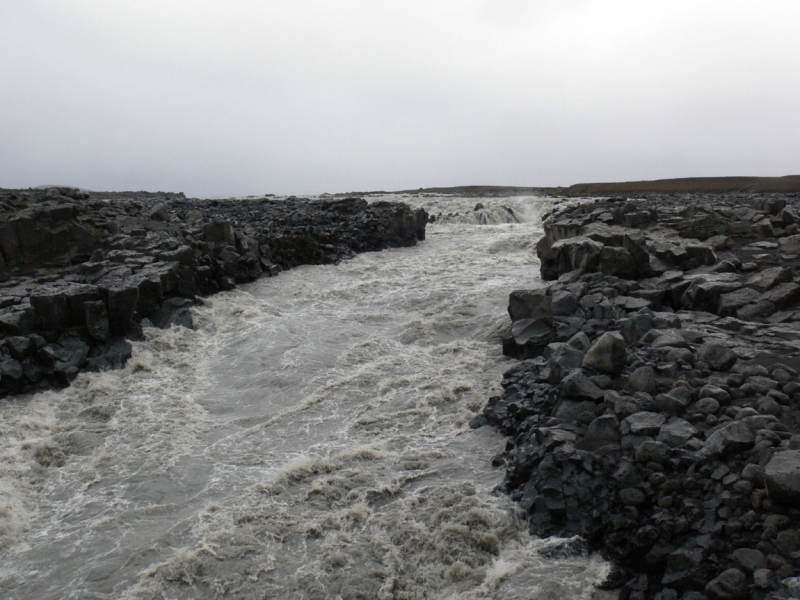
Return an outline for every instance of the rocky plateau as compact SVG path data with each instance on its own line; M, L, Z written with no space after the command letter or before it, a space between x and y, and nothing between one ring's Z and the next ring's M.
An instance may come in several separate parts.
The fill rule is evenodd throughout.
M521 505L535 535L571 538L568 544L600 552L615 565L606 586L621 589L620 599L755 600L800 597L800 259L800 201L797 194L653 194L638 198L598 199L562 205L547 216L537 250L545 287L513 291L509 300L510 328L503 341L504 354L521 360L504 375L502 395L491 398L472 426L493 425L507 435L507 446L494 462L505 469L504 491Z

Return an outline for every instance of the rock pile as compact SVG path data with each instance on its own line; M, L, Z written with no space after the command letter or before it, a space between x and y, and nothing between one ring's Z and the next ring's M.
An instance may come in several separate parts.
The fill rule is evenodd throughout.
M91 194L69 188L52 188L48 190L0 190L0 395L66 385L83 369L96 370L121 366L132 353L125 336L136 338L143 318L162 328L174 323L191 326L189 307L201 301L199 297L303 264L335 263L358 252L413 245L424 238L427 213L401 204L385 202L368 203L362 198L319 200L286 199L214 200L191 200L175 194Z
M622 586L622 598L731 600L798 597L800 566L800 368L799 202L796 196L653 196L635 200L609 199L569 206L549 216L537 247L543 280L555 280L547 288L515 291L508 302L512 325L502 344L506 354L523 360L505 374L502 396L493 397L473 425L492 424L509 437L506 448L494 461L506 469L505 489L529 515L531 531L540 536L579 536L617 565L609 585Z

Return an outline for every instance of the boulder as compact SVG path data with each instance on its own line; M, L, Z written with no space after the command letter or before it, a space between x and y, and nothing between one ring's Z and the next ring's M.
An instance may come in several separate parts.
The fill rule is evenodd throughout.
M215 221L204 225L203 230L203 238L205 242L222 243L235 245L235 235L233 227L228 221Z
M104 302L99 300L86 302L84 304L86 326L90 335L95 339L99 341L105 341L109 339L110 331L110 324L108 312Z
M511 328L503 339L503 351L504 355L522 359L535 357L540 355L545 347L551 342L554 336L553 328L549 319L539 318L520 319L513 323Z
M633 390L650 394L655 393L656 387L655 370L649 366L643 366L634 370L629 377L629 385Z
M606 332L601 336L587 352L583 361L583 367L611 375L619 374L627 363L627 354L625 341L619 333L613 332Z
M748 597L747 583L747 579L744 573L738 569L733 568L725 571L708 583L705 588L705 593L710 600L744 600Z
M707 274L694 278L688 287L680 297L680 306L685 309L715 313L718 309L722 295L732 292L743 286L738 275L730 273L719 273L717 274Z
M688 422L680 418L672 417L666 424L662 425L658 433L656 440L674 448L678 447L697 435L697 429Z
M747 425L739 421L733 421L723 425L711 433L707 438L703 447L697 454L697 460L704 461L725 454L731 454L740 452L752 448L755 441L755 437Z
M567 342L569 345L585 353L591 346L591 341L588 337L584 332L578 332L570 338Z
M579 236L556 241L552 246L552 252L554 253L558 275L578 269L582 269L587 272L594 272L598 266L601 252L604 246L603 244L584 236Z
M702 567L704 562L702 549L698 548L689 549L681 548L670 553L667 558L667 565L661 583L666 586L681 589L695 589L706 584L708 580Z
M575 369L562 380L560 387L560 396L563 398L581 400L590 400L596 402L601 401L604 397L604 392L596 385L586 377L580 369Z
M604 275L616 276L625 279L635 279L637 276L637 266L631 253L625 247L611 246L605 246L600 253L599 260L599 269Z
M169 211L166 205L161 203L154 206L151 210L148 217L152 220L165 222L170 220L170 216Z
M779 249L780 253L792 256L796 256L800 251L800 233L782 238L778 240Z
M800 285L793 283L781 283L769 291L764 293L760 300L769 302L775 306L779 310L791 307L800 302Z
M17 359L22 360L29 354L33 346L30 338L25 336L12 336L5 339L5 341L12 356Z
M508 311L512 322L523 319L552 317L551 305L552 299L547 293L546 288L531 290L517 290L510 293L509 300Z
M581 366L585 353L577 349L566 343L559 343L548 346L554 348L548 359L549 374L548 378L548 382L554 384L558 383L571 371Z
M669 447L663 443L652 440L644 440L637 448L635 452L635 458L637 462L644 463L652 462L665 463L669 460L671 451Z
M733 351L721 344L713 342L706 342L698 349L697 356L698 360L705 362L714 370L726 372L730 370L736 362L737 358Z
M763 293L771 289L781 283L790 283L793 279L792 270L787 267L771 267L757 273L749 277L747 281L747 285Z
M553 316L570 316L579 308L578 299L574 293L564 290L553 292L551 303L551 308Z
M104 290L106 297L106 304L108 308L109 320L109 328L111 335L123 335L127 332L131 325L139 297L139 292L138 287L134 284L127 284L120 282L118 285Z
M584 450L596 450L604 446L618 444L620 436L619 425L618 419L613 415L603 415L593 420L588 426L583 439L577 445L578 448Z
M34 309L29 305L19 305L4 309L0 309L0 333L8 335L26 335L32 333L34 329Z
M796 506L800 501L800 450L784 450L776 453L764 468L764 478L770 495L773 500Z
M44 287L36 290L30 297L31 306L33 307L35 316L35 325L37 330L58 330L66 328L70 325L70 316L69 307L66 296L61 288L57 287Z
M662 426L666 420L666 416L660 413L642 411L631 415L622 420L620 424L620 432L624 435L636 435L654 437L658 434Z
M739 548L733 552L731 556L734 562L744 571L748 573L752 573L759 569L766 568L767 564L764 554L758 550L749 548Z
M765 299L761 299L754 303L743 307L736 312L736 317L739 319L744 320L765 319L773 314L777 311L775 304Z
M721 316L732 316L736 315L737 311L747 305L757 301L761 297L761 293L752 287L744 287L732 292L721 294L716 312Z

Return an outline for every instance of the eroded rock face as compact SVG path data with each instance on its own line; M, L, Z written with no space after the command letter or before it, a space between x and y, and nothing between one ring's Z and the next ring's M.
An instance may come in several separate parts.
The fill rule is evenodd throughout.
M545 220L545 236L538 246L543 278L553 282L539 296L558 304L550 329L554 342L504 375L505 393L489 402L480 420L498 426L508 437L508 447L494 461L506 468L505 489L529 515L531 530L539 536L580 536L620 568L614 584L628 598L784 598L800 579L800 387L800 263L797 197L751 197L731 196L601 200L563 208ZM586 352L579 369L574 366L581 352Z
M303 264L335 263L358 252L412 245L425 238L426 213L398 203L380 202L369 203L361 197L325 200L188 200L181 194L114 193L94 195L68 188L44 190L0 190L0 364L5 365L0 381L0 395L68 384L81 369L100 369L120 366L129 355L121 339L139 334L138 323L146 317L158 325L192 325L188 307L200 301L199 297ZM6 342L11 336L26 339L26 343Z

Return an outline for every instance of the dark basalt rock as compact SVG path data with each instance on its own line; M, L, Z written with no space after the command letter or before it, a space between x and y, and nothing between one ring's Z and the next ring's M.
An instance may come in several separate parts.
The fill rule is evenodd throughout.
M508 435L507 447L493 463L506 469L504 488L528 515L531 531L539 536L576 537L614 563L613 582L624 598L694 599L785 598L800 589L800 391L800 234L797 229L800 198L732 194L712 197L656 195L634 200L597 200L561 207L544 221L544 235L537 245L543 279L553 282L547 288L513 293L510 300L511 330L504 341L504 353L527 359L504 374L502 395L491 399L480 418Z
M186 199L182 194L116 193L89 194L68 187L45 190L0 190L0 395L68 384L83 369L119 368L130 355L130 346L122 339L141 335L140 322L146 318L159 327L175 325L192 326L190 307L200 302L200 297L303 264L335 263L361 252L413 245L425 237L426 213L401 204L382 201L370 203L362 198L319 200L286 199L218 200Z

